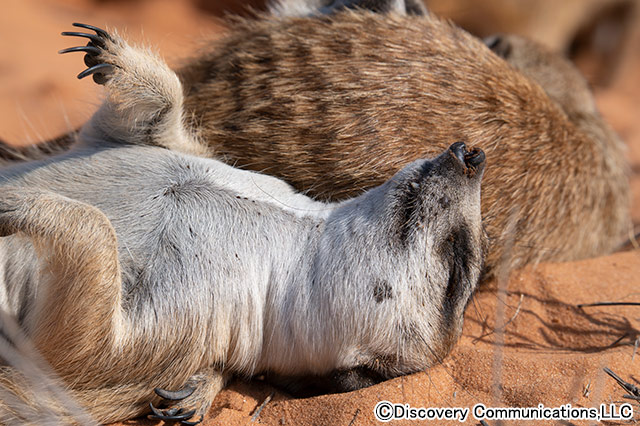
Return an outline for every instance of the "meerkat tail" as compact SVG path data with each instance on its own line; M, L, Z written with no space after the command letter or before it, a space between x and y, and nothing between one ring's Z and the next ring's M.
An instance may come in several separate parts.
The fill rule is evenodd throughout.
M76 143L80 129L76 129L69 132L51 139L41 142L24 146L12 146L0 139L0 167L7 166L13 163L23 161L35 161L44 159L68 151L71 146Z
M76 142L79 129L69 132L58 136L52 139L34 144L23 146L12 146L0 139L0 167L9 165L16 162L41 160L45 158L65 152Z

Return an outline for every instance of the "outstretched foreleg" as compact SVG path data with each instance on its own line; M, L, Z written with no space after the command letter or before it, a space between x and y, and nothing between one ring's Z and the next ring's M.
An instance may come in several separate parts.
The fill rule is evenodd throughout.
M184 126L183 117L183 88L177 76L163 60L149 50L130 46L118 35L87 24L74 23L73 25L94 32L62 32L66 36L82 37L89 40L87 45L63 49L59 53L80 52L85 53L85 64L89 67L77 75L79 79L91 75L96 83L104 85L106 89L106 102L82 130L81 139L100 143L106 140L123 143L154 145L178 151L199 155L205 155L207 151Z

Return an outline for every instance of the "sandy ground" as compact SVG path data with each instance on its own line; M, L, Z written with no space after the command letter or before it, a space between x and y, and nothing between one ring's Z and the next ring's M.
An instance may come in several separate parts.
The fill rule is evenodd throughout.
M381 400L410 404L415 407L470 407L478 403L494 406L558 406L569 403L578 407L591 407L603 403L622 403L624 391L601 370L607 366L628 381L640 385L640 353L635 354L634 343L640 336L640 307L577 307L578 304L602 301L640 302L640 251L636 250L578 262L542 265L514 272L508 280L490 285L479 292L467 311L463 338L443 364L426 372L399 378L356 392L295 400L264 383L234 381L216 399L204 425L229 425L249 423L256 410L268 396L273 396L256 417L256 423L279 425L361 425L374 423L373 406ZM100 90L89 80L77 81L75 75L81 70L79 58L57 55L57 50L75 44L59 35L60 31L71 30L70 22L84 22L111 28L126 28L128 39L152 43L173 65L188 56L202 41L220 34L223 27L216 19L187 1L163 0L139 2L74 0L4 0L0 24L0 137L17 145L53 136L82 124L97 107ZM640 37L639 30L633 37L612 84L597 91L597 99L602 112L627 143L632 173L633 217L636 228L640 222ZM146 420L135 420L124 424L157 424ZM635 419L640 419L640 405L635 404ZM478 424L478 420L470 419L467 424Z

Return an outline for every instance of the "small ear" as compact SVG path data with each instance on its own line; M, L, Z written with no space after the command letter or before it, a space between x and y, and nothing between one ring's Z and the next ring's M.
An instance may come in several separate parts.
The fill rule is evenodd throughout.
M623 0L605 5L597 10L578 28L568 47L568 56L573 61L592 84L599 86L606 86L610 84L622 59L625 50L625 46L632 29L634 18L637 19L638 13L638 6L635 1Z
M505 59L509 57L512 48L511 44L504 36L500 34L489 36L483 39L483 41L487 47L499 56Z
M423 16L429 14L423 0L405 0L405 6L406 14L409 15Z

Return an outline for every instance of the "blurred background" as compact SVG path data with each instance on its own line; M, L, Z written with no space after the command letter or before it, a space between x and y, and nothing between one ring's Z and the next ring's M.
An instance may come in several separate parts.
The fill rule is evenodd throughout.
M89 78L79 82L75 77L83 68L80 55L58 55L57 50L75 45L77 40L60 36L61 31L72 30L71 22L83 22L107 28L116 28L134 42L149 44L171 64L176 65L195 53L198 47L225 33L224 17L228 14L251 15L250 10L265 11L265 0L84 0L4 0L0 20L0 138L14 144L23 144L49 138L76 127L87 120L100 102L100 89ZM577 64L594 88L600 109L628 145L634 179L634 222L640 224L640 179L640 5L638 0L425 0L428 8L436 14L452 20L472 33L481 37L500 32L517 33L539 41L567 55Z
M90 78L79 81L75 77L84 67L80 54L58 55L58 50L79 44L77 39L62 37L59 32L74 30L71 22L82 22L123 32L130 42L149 44L174 66L196 54L197 48L225 33L225 14L249 14L248 9L265 10L264 0L248 0L248 4L237 0L3 0L0 15L0 138L13 144L26 144L50 138L77 127L86 121L100 104L101 90ZM600 111L627 144L632 176L632 215L637 231L640 226L640 0L425 0L429 9L481 37L500 32L517 33L536 40L564 53L576 63L593 86ZM427 379L419 375L409 376L382 388L378 387L369 392L307 400L272 403L261 417L307 419L307 424L315 424L343 411L342 425L367 416L359 407L367 406L366 398L390 398L402 382L402 400L405 400L405 380L409 396L422 395L441 401L442 395L455 395L452 377L476 394L490 395L483 390L493 381L490 359L495 348L477 343L474 332L485 333L484 324L476 320L476 330L466 335L449 360L447 369L433 370ZM619 373L623 365L633 369L631 356L611 354L548 354L546 350L534 356L527 346L526 351L507 348L505 352L504 385L517 397L511 403L525 406L538 404L538 399L567 403L565 391L569 379L578 393L583 370L584 378L608 364ZM520 319L524 318L519 333L538 321L546 342L545 328L573 311L554 301L560 288L573 297L584 288L584 283L615 293L626 276L637 276L637 266L626 257L614 257L566 265L552 265L546 274L519 277L515 286L537 296L528 299ZM215 411L221 420L210 424L228 424L228 418L238 418L236 424L246 424L250 412L273 390L237 382L216 399ZM473 305L486 313L494 312L495 296L490 290ZM612 319L608 316L601 324L626 324L626 318ZM553 304L539 286L545 291L553 287ZM602 388L603 379L594 383L594 389ZM470 392L460 392L461 404ZM597 294L604 299L614 296Z

